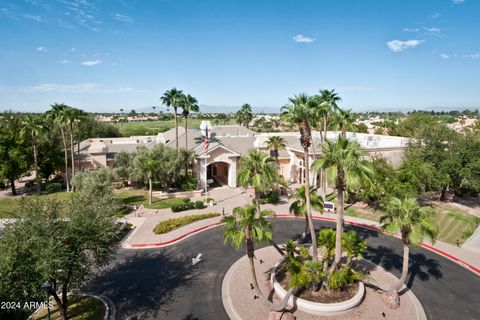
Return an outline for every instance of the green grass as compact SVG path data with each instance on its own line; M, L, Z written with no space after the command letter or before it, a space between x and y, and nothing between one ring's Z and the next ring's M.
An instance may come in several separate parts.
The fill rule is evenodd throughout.
M15 217L15 210L19 208L20 204L20 198L18 197L16 198L0 198L0 218L10 218ZM73 196L73 193L69 193L64 191L60 192L49 194L44 194L40 195L41 198L48 199L63 201L68 200Z
M116 190L115 193L117 198L121 200L123 204L130 205L139 205L143 204L146 207L152 209L163 209L170 208L172 205L181 203L185 198L160 199L153 197L152 200L152 205L148 205L148 190L134 189L132 190Z
M71 296L69 300L68 312L69 319L74 320L103 320L105 313L105 308L102 302L96 298L83 296ZM46 309L42 309L42 310L33 316L32 319L37 320L48 320L48 314ZM60 319L60 315L56 304L54 302L54 308L51 312L51 319L54 320Z
M443 204L438 204L433 207L435 209L436 215L435 219L439 227L439 232L437 240L456 245L457 243L461 244L471 236L475 230L476 226L475 223L475 219L479 219L458 208L451 205L441 203ZM374 211L352 207L349 207L346 211L346 215L371 220L378 222L380 218L384 213L378 210Z
M161 222L157 224L153 231L153 232L157 234L161 234L166 233L189 224L198 221L211 218L220 216L220 213L208 213L204 214L185 216L181 217L167 220Z
M122 135L122 136L145 135L155 135L159 133L175 127L175 120L166 120L164 121L156 121L134 122L122 123L117 125ZM199 128L202 119L188 119L188 128ZM180 117L179 122L179 126L184 126L184 119ZM228 125L235 124L235 120L229 120L227 123ZM214 120L210 120L212 124Z

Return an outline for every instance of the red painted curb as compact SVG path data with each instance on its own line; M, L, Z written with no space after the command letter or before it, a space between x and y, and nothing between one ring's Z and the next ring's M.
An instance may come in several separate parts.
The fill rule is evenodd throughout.
M160 247L165 246L176 242L188 236L206 229L215 226L222 224L222 222L218 222L202 227L198 228L180 236L180 237L164 242L158 243L148 244L132 244L131 248ZM456 257L425 243L422 243L421 246L425 248L449 259L459 264L480 276L480 269ZM365 224L351 221L344 221L344 223L361 227L388 234L379 228ZM319 216L312 216L312 218L317 220L334 221L337 219L333 218ZM293 215L287 214L276 214L275 217L299 218ZM399 236L391 235L393 236L397 237Z
M209 225L198 228L180 236L180 237L164 242L158 243L148 244L132 244L131 246L132 248L153 247L158 247L167 245L178 241L190 235L198 232L211 227L221 224L221 222L216 222L218 223L209 224Z

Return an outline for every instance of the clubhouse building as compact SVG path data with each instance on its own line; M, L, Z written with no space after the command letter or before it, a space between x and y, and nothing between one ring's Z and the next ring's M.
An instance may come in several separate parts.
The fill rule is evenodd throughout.
M286 148L279 151L278 157L280 165L279 172L288 183L303 183L305 175L304 156L298 132L257 133L242 126L211 126L208 131L209 137L209 145L207 157L204 153L205 130L193 128L185 132L185 128L179 127L178 142L179 148L185 148L186 143L195 156L194 160L193 171L197 178L199 190L205 188L205 171L209 185L227 185L234 189L237 185L237 171L240 157L244 155L253 148L266 153L270 152L267 148L267 140L272 136L280 136L285 140ZM162 144L174 148L176 147L174 128L154 136L137 136L117 138L91 138L80 143L80 158L82 170L91 170L102 167L111 167L115 161L115 155L120 152L135 152L138 147L143 146L151 148L158 144ZM362 148L371 156L381 156L394 166L398 166L403 158L404 151L408 144L409 138L348 132L347 138L358 142ZM314 131L312 135L314 148L310 150L310 164L317 157L321 157L320 134ZM336 139L340 132L330 131L326 134L328 139ZM311 174L313 186L319 183L318 176Z

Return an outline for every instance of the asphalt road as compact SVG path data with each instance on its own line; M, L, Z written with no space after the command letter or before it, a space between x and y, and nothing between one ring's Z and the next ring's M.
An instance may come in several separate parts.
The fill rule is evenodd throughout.
M235 251L231 246L223 244L223 227L216 227L189 238L169 248L142 250L120 250L117 259L108 271L100 276L90 285L89 290L105 295L112 299L117 309L117 319L166 319L199 320L228 319L221 300L221 288L222 280L230 265L243 255L244 251ZM407 285L411 288L422 304L429 319L480 319L480 277L449 260L422 248L412 248L411 253L411 267ZM387 270L399 277L402 263L402 248L400 240L369 230L347 226L347 229L354 229L367 239L368 250L365 258L380 264ZM274 240L280 243L299 236L305 224L302 220L284 219L275 219L274 224ZM199 253L203 254L203 261L193 267L190 260ZM331 222L315 221L316 227L334 227ZM250 281L249 275L245 275L246 281Z

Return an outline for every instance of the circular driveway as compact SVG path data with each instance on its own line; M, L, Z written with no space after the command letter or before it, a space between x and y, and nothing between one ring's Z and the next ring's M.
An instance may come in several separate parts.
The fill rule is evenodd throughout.
M94 280L88 289L99 294L103 294L110 298L117 307L117 319L130 319L135 316L139 319L173 319L192 320L229 319L222 305L221 288L223 278L230 265L245 254L244 250L236 251L229 245L223 243L223 227L216 227L188 238L175 245L166 248L138 250L120 250L116 259L109 270ZM412 248L410 259L410 273L407 279L407 286L411 288L422 304L428 319L480 319L480 277L451 261L423 248ZM363 257L381 265L397 276L401 274L402 258L401 240L370 230L346 225L347 230L354 229L367 239L367 252ZM274 232L274 240L278 243L282 243L289 239L296 238L303 232L304 220L280 219L273 220ZM327 227L334 227L333 222L315 221L316 228ZM202 262L192 267L191 258L202 252ZM245 274L245 282L250 282L250 274Z

